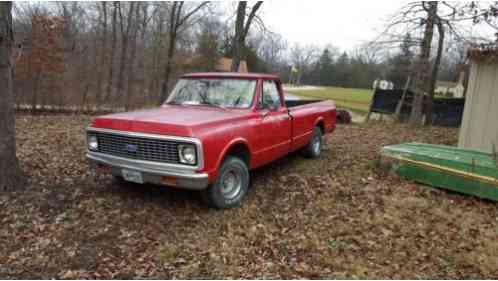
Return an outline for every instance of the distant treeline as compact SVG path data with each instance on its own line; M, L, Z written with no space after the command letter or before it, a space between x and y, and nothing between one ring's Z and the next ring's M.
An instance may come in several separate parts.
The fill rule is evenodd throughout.
M196 11L198 3L184 2L180 17L195 10L196 14L188 19L174 34L169 31L176 27L169 22L174 2L16 2L14 12L14 29L16 40L22 47L15 74L15 91L18 105L33 105L33 108L55 106L62 108L69 106L90 107L97 104L103 107L120 107L133 108L157 104L163 87L170 89L180 75L187 72L204 71L220 71L219 59L232 56L233 20L226 21L228 11L221 4L211 3ZM414 57L413 47L409 35L394 48L365 44L351 50L341 51L332 45L321 47L290 44L280 35L270 31L261 22L250 29L243 56L250 72L263 72L279 74L285 82L303 84L363 88L371 88L373 81L378 78L391 80L397 87L402 87L407 76L407 70ZM442 80L455 80L461 49L457 52L445 56L440 73ZM171 79L165 79L165 67L168 61L172 62ZM169 54L169 44L173 43L174 56Z

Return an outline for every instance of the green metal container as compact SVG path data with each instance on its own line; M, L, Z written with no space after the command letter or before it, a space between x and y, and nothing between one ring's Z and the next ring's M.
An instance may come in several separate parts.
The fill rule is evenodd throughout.
M498 201L498 163L495 155L487 153L448 146L416 143L406 143L404 144L392 145L383 147L381 151L382 158L391 160L393 170L399 175L407 179L433 186L447 189L476 196L482 198Z

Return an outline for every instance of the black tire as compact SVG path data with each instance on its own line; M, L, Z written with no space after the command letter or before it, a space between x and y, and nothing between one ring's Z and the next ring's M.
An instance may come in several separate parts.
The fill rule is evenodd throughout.
M210 207L221 209L226 209L239 206L247 193L250 179L249 176L249 171L246 163L237 157L228 156L223 162L219 170L218 176L215 182L206 189L203 193L203 197ZM229 189L232 185L233 189Z
M322 136L322 132L320 128L319 127L315 127L313 131L313 134L311 139L309 143L303 148L302 152L305 157L310 158L317 158L320 156L322 148L323 143Z
M123 184L127 183L126 182L122 176L118 176L114 175L112 177L112 183L115 184L119 185Z

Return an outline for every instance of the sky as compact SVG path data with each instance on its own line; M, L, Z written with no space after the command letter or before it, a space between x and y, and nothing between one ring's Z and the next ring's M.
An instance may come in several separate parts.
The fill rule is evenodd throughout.
M343 50L351 48L376 37L385 25L386 20L401 7L407 1L335 1L331 0L325 1L296 1L266 1L262 6L262 16L269 29L282 35L287 40L293 43L298 42L304 45L314 44L320 46L331 44Z
M338 1L330 0L283 0L268 0L262 5L261 16L268 29L283 36L290 44L297 43L304 45L312 44L321 47L330 44L344 51L349 50L363 43L375 39L386 28L386 22L406 4L411 1L377 0L364 1L342 0ZM473 25L469 23L464 26L465 31L477 36L477 34L490 38L497 31L485 27Z

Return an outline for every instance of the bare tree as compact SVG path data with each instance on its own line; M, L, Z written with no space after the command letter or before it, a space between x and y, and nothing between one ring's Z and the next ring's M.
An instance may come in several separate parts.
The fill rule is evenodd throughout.
M429 82L430 59L431 47L434 29L434 24L436 20L438 4L436 1L430 1L427 3L423 3L423 8L427 13L427 17L425 21L425 29L422 43L420 47L420 52L415 65L416 73L414 87L414 100L413 98L411 113L409 121L411 125L419 125L422 123L423 115L423 110L424 94L429 90L427 86Z
M152 18L152 15L149 15L149 11L150 5L145 2L141 2L142 13L141 24L140 28L141 32L140 31L139 45L142 51L139 58L139 62L138 67L140 71L140 80L138 88L138 92L140 96L144 99L144 105L146 102L146 93L145 88L147 76L146 61L147 57L146 46L147 46L146 41L147 28Z
M98 70L97 85L95 95L95 102L98 108L100 105L102 93L102 82L104 78L103 76L103 72L106 60L107 54L107 29L108 31L107 22L108 22L107 15L107 2L100 2L101 6L101 10L102 18L101 16L102 30L102 34L101 39L102 41L101 46L100 63L98 66Z
M174 1L170 11L168 25L168 35L167 60L165 66L160 98L157 104L161 104L166 98L168 93L168 86L172 68L173 62L173 58L175 51L177 42L177 38L183 27L188 23L189 19L198 12L210 2L203 2L190 10L184 13L183 11L184 3L186 2Z
M259 42L259 46L257 49L260 58L267 64L269 71L276 73L280 71L285 59L284 57L284 53L286 50L287 42L283 39L281 35L269 32L267 32L259 36L256 36L255 41ZM253 41L252 37L250 40Z
M318 47L312 45L308 46L302 46L296 43L291 49L290 53L290 57L291 61L298 71L297 76L295 79L295 83L299 85L301 83L301 79L304 73L310 71L312 65L317 59L319 55Z
M130 2L128 11L126 29L124 25L124 20L122 10L123 10L121 2L118 7L118 12L120 20L121 42L121 48L120 61L118 70L117 91L116 97L117 99L121 98L124 88L124 79L126 58L128 50L129 44L128 44L130 32L132 21L132 17L135 7L135 2Z
M246 21L247 5L247 1L239 1L237 8L237 13L235 25L235 34L232 41L233 54L231 67L231 71L238 72L243 53L246 38L249 31L252 23L256 16L256 14L264 1L259 1L252 7Z
M425 125L432 125L433 118L432 117L433 107L433 103L437 78L444 48L445 34L444 26L442 20L438 18L436 21L436 25L438 30L438 36L439 34L438 43L437 54L433 65L432 72L430 78L428 94L429 94L429 98L426 105L426 116Z
M149 98L154 98L154 100L158 100L161 93L159 89L160 85L160 77L159 73L162 52L161 51L163 44L163 37L165 25L165 21L163 15L164 12L160 5L155 5L155 9L152 17L153 23L152 22L153 27L151 44L152 51L151 57L150 76L148 88L148 94ZM152 93L156 94L156 95L152 96ZM157 94L159 91L159 96Z
M139 1L135 10L135 17L132 35L131 38L131 50L130 57L128 61L128 81L126 98L125 109L127 111L130 107L130 100L133 93L133 84L135 76L134 75L134 64L136 56L137 42L137 37L139 28L140 8L141 3Z
M498 31L498 1L466 1L462 7L454 8L455 12L455 15L458 15L457 20L460 21L472 20L476 24L483 23ZM498 34L494 34L497 36L496 41L498 43Z
M113 4L113 10L111 28L112 26L112 32L111 45L110 54L109 71L107 84L105 101L108 101L112 94L113 80L114 61L116 45L117 41L117 14L119 5L119 1L114 1Z
M12 2L2 2L0 5L0 85L2 85L0 88L0 190L12 190L21 188L24 184L23 175L16 154L15 125L15 117L14 108L15 100L13 92L13 82L12 80L14 59L13 61L12 51L14 44L14 38L12 26Z
M387 40L377 40L377 43L390 44L401 42L402 35L409 33L414 33L422 31L422 38L416 38L412 41L420 45L419 54L413 65L415 96L409 121L413 125L422 123L424 112L426 117L426 124L431 124L432 120L432 101L434 93L429 92L434 89L434 84L437 78L439 67L443 53L444 40L447 38L445 30L451 35L457 38L464 39L464 36L460 30L458 23L465 21L470 21L474 17L465 17L461 10L463 4L445 1L419 1L406 4L400 10L390 21L386 29L380 37L387 37ZM437 25L439 36L439 46L437 56L431 69L430 61L432 40L434 35L434 26ZM428 98L428 109L424 110L424 93L429 93Z

